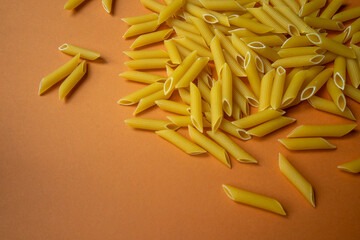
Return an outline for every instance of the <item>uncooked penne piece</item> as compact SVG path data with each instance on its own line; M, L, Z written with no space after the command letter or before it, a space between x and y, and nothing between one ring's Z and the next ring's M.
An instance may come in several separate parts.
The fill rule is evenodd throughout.
M232 156L238 161L244 163L257 163L257 160L245 151L225 134L219 131L216 132L210 131L205 132L216 142L221 146Z
M166 65L170 64L170 59L168 58L150 58L148 59L136 59L125 62L125 65L130 68L136 70L155 69L165 69L166 67Z
M281 110L278 111L270 108L265 110L264 110L240 119L232 122L232 124L233 124L239 128L243 129L250 128L268 121L277 118L281 116L286 112Z
M208 45L210 46L210 44L214 36L214 35L210 30L208 26L205 22L205 21L199 18L192 16L189 17L190 20L198 30Z
M347 58L346 61L346 66L348 75L352 85L356 88L358 88L360 84L360 68L357 60L355 59Z
M199 0L199 1L206 9L218 11L239 11L243 12L247 10L236 1L232 0L214 0L210 1L206 0Z
M334 20L345 22L346 21L360 17L360 7L355 7L357 8L352 8L341 12L334 15L332 18Z
M313 207L315 207L315 200L313 188L312 186L292 165L280 152L279 155L279 167L281 172L300 192Z
M207 57L200 57L194 62L192 66L188 68L188 69L184 74L179 81L175 86L177 88L181 88L188 87L191 82L195 80L195 79L200 73L202 71L209 61L209 58Z
M360 159L359 159L349 162L346 163L338 166L338 168L344 171L352 173L359 173L360 171Z
M288 6L283 5L275 7L276 10L280 12L283 16L290 20L298 29L301 33L308 33L315 32L315 30L314 30L309 26L296 14L287 7Z
M165 77L149 73L145 72L135 71L125 71L127 72L120 73L119 76L131 81L133 81L141 83L150 84L157 82L163 82L167 79Z
M129 25L133 25L145 22L148 22L153 20L157 20L158 18L158 14L156 13L151 13L149 14L136 16L132 17L122 18L120 19Z
M288 87L287 87L282 99L282 103L281 107L286 107L290 105L296 99L301 88L305 80L306 75L306 71L301 70L297 72L291 80Z
M323 11L320 16L320 18L329 19L333 17L333 16L338 10L342 5L344 1L345 0L332 0L328 5Z
M323 49L319 47L296 47L292 48L283 48L278 51L278 55L282 58L297 56L306 55L312 55L316 54L321 55L325 54L326 50Z
M287 30L277 23L266 11L264 11L262 7L257 7L259 8L247 8L248 12L249 12L258 20L265 25L269 26L273 28L272 32L277 33L287 33Z
M284 87L286 75L286 70L282 67L278 67L276 70L276 71L272 87L270 102L271 107L275 110L279 108L280 108L282 101L284 91Z
M137 118L134 118L130 119L126 119L125 122L127 125L133 128L145 130L155 131L162 130L175 130L179 128L178 126L171 122L157 119Z
M341 89L338 88L335 84L333 79L331 77L327 82L327 90L331 97L333 101L338 107L341 111L344 111L346 106L346 99Z
M319 9L320 9L326 5L327 0L313 0L305 4L300 8L299 12L299 16L302 17L306 16Z
M333 69L331 68L327 68L321 72L309 83L307 85L304 89L301 94L301 100L305 100L311 97L320 90L320 89L328 80L332 75L333 73Z
M326 37L321 35L317 33L308 33L306 35L310 42L314 43L313 44L325 49L338 55L354 59L356 58L355 54L352 49L351 49L345 45Z
M258 54L268 59L273 62L280 58L280 57L277 52L277 51L272 48L271 48L260 42L252 42L248 44L247 43L248 47L249 47L253 50Z
M204 81L202 78L201 80L198 76L197 81L197 85L201 94L202 98L208 103L210 103L211 102L210 91L209 87L207 85Z
M344 90L344 94L357 102L360 103L360 90L348 84L346 84Z
M173 27L175 31L179 38L183 37L187 38L200 45L206 48L209 46L207 44L203 37L199 34L196 34L185 30L181 28L177 27L173 26L175 27Z
M102 0L102 5L106 12L111 13L112 7L112 0Z
M326 99L315 96L312 96L312 97L308 99L308 101L311 105L313 107L316 109L343 117L351 120L356 121L356 120L350 109L347 107L346 106L344 111L342 111L340 110L335 103Z
M223 49L223 53L225 60L225 61L229 66L231 70L234 75L239 77L243 77L247 76L245 70L244 71L243 66L240 65L237 60L230 55L225 49Z
M357 125L358 124L342 124L338 125L302 125L296 128L290 133L289 133L287 137L289 138L310 137L342 137L352 131Z
M182 60L180 54L177 49L177 48L173 39L169 39L171 40L165 40L164 43L165 48L166 48L169 55L170 59L173 64L180 64Z
M250 85L256 97L259 97L260 93L260 86L261 82L257 69L256 65L255 58L249 51L246 55L245 60L245 70L247 74Z
M338 88L344 90L346 77L346 59L342 56L337 56L334 62L334 78L333 78L335 83Z
M87 71L87 66L86 61L82 61L73 71L63 82L60 86L59 89L59 99L61 100L67 96L68 94L83 77Z
M156 134L173 144L182 150L186 153L190 155L197 155L201 154L206 153L206 150L205 150L189 140L180 134L173 130L159 130L161 131L156 131Z
M176 42L177 43L188 49L192 51L196 50L198 54L199 55L203 57L208 57L211 59L213 59L213 57L210 51L205 47L185 37L180 37L182 38L178 38L174 39Z
M123 53L133 59L140 59L159 58L169 58L169 54L163 50L159 49L155 50L143 50L127 51L123 51Z
M217 80L211 89L211 117L212 131L217 131L223 119L222 100L222 91L221 82Z
M264 76L261 81L261 86L259 100L259 111L262 111L270 107L271 94L275 75L275 69L270 70L272 71L267 72Z
M195 143L199 145L207 151L224 164L228 167L231 168L231 164L230 159L226 150L217 144L213 141L202 134L194 128L193 127L189 125L188 128L190 137Z
M293 36L285 40L285 41L281 47L282 48L289 48L302 47L313 46L313 45L306 36Z
M250 115L250 109L249 104L244 96L243 96L235 89L233 89L233 100L235 104L237 104L240 108L242 113L246 116Z
M153 83L127 96L120 99L117 103L121 105L133 105L137 103L143 98L157 92L162 89L164 84L162 83Z
M167 22L167 24L171 27L177 27L192 33L200 35L200 33L196 27L190 23L185 22L178 19L169 19Z
M185 10L191 14L197 17L202 19L206 22L212 24L219 22L219 21L214 15L210 13L207 9L199 7L190 3L187 3L185 6Z
M192 123L195 128L202 133L203 131L203 123L202 118L203 120L202 114L201 99L201 95L199 90L194 83L190 83L190 98L191 98L190 102L191 110L191 115L190 113Z
M223 188L228 197L232 200L236 202L242 203L248 205L268 211L285 216L287 214L286 213L280 203L276 200L272 198L251 192L250 192L240 189L228 185L222 184Z
M296 119L282 116L277 118L276 118L261 124L247 131L248 134L258 137L262 137L271 133L292 123L296 121Z
M251 106L258 107L259 105L259 101L257 98L247 85L239 78L235 76L233 76L233 85L240 94L245 97L248 102Z
M235 33L234 34L237 36L241 38L246 37L253 37L260 36L252 32L246 28L236 28L236 29L229 31L229 34Z
M232 85L233 87L232 80L232 74L230 69L226 62L223 68L223 69L221 77L222 85L222 104L224 112L229 116L233 115L232 114L232 107L233 103L232 94L233 90Z
M292 150L322 150L320 149L328 150L332 150L337 148L333 145L323 138L319 137L314 137L312 138L296 138L278 139L278 141L282 143L287 149Z
M65 3L64 8L66 10L72 10L79 6L79 5L85 1L86 0L69 0Z
M48 75L43 78L42 79L40 83L38 95L41 95L47 90L61 80L67 76L75 69L79 62L80 56L80 54L78 54L75 56L69 61Z
M253 32L258 34L262 34L270 32L274 30L274 28L258 22L254 21L253 20L238 16L239 17L230 18L229 20L230 24L238 27L245 28L246 28Z
M350 44L356 44L360 42L360 32L356 32L356 34L355 32L351 38Z
M168 119L175 124L180 127L188 127L188 125L192 125L191 118L191 116L167 116ZM203 124L205 128L210 128L211 126L211 125L204 117L203 120Z
M358 19L354 21L351 25L346 28L343 33L345 34L345 38L344 38L343 42L345 42L351 38L352 38L353 35L360 30L360 18L358 18Z
M173 29L164 29L166 30L162 30L150 33L144 34L138 37L133 43L133 44L129 47L133 49L141 47L155 43L160 42L168 38L169 38L173 31Z
M295 0L281 0L295 13L299 13L300 8L299 3Z
M216 29L214 30L216 37L217 35L219 39L221 44L225 51L226 50L240 65L244 60L244 59L239 53L231 41L220 31Z
M159 26L158 22L157 20L153 20L151 21L145 22L137 24L131 25L130 27L125 33L122 37L126 39L131 37L143 34L152 32L156 30Z
M317 64L321 63L325 56L323 55L305 55L301 56L298 56L283 58L277 60L270 66L274 67L278 67L283 66L281 67L287 68L300 67L317 65Z
M182 115L190 115L190 106L188 105L173 101L167 100L158 100L154 102L156 103L156 105L161 109L166 111Z
M222 48L218 36L214 36L214 37L211 42L210 45L211 52L213 56L216 72L218 77L222 76L221 75L221 73L225 63L225 59L224 57Z
M173 0L172 2L165 7L161 9L161 10L159 13L158 23L159 25L164 22L168 19L170 18L184 5L185 1L183 0Z
M181 89L178 89L179 94L181 98L185 103L190 105L191 100L190 97L190 92L184 88L179 88ZM204 112L208 112L210 111L210 107L209 103L208 103L203 100L201 102L202 107L202 111Z
M266 35L264 36L255 36L241 37L241 40L247 44L251 43L252 42L260 42L270 47L279 46L281 46L284 42L284 41L280 36L276 35ZM236 35L235 32L234 34Z
M158 91L141 99L138 104L133 114L134 116L143 111L155 105L156 105L155 101L164 99L168 99L171 97L172 93L173 92L167 93L169 94L164 94L164 92L162 89Z
M318 17L312 17L306 16L304 19L305 22L310 26L314 28L326 29L327 30L341 31L345 29L345 27L343 23L342 22L329 19L325 19Z
M166 7L164 5L160 3L155 0L140 0L143 6L153 11L158 13L164 8Z

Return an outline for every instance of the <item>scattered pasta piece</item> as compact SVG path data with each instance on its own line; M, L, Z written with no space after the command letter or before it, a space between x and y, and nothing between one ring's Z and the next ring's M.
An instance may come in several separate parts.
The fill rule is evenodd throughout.
M344 171L352 173L359 173L360 171L360 159L359 159L349 162L346 163L338 166L338 168Z

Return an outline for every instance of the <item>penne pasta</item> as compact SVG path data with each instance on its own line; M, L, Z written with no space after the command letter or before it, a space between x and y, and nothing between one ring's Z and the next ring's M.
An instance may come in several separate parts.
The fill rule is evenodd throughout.
M153 83L127 96L120 99L117 103L121 105L133 105L137 103L143 98L157 92L162 89L164 84L160 83Z
M338 88L343 90L345 86L346 74L346 59L342 56L337 56L334 62L334 82Z
M333 16L338 10L342 5L344 2L344 0L332 0L328 5L323 11L320 16L320 18L329 19L333 17Z
M240 94L245 97L247 101L250 105L254 107L258 107L259 105L259 101L252 91L249 88L241 79L235 76L233 76L233 85Z
M277 60L270 66L274 67L278 67L283 66L281 67L287 68L300 67L317 65L317 64L321 63L325 56L323 55L305 55L301 56L298 56L283 58Z
M293 36L285 40L285 41L281 47L282 48L289 48L302 47L313 46L313 45L306 36Z
M87 66L86 61L82 61L73 71L63 82L60 86L59 89L59 99L61 100L67 96L68 94L83 77L86 74L87 70Z
M185 1L183 0L172 0L168 5L160 10L159 14L158 23L159 25L167 20L171 17L184 5Z
M331 97L333 101L336 105L342 111L344 111L346 106L346 99L341 89L338 88L335 84L332 78L330 78L327 82L327 90Z
M278 139L278 141L284 145L287 149L292 150L332 150L337 148L333 145L323 138L319 137L315 137L311 138L310 137L308 138L294 138L282 139Z
M236 202L238 202L255 207L268 211L285 216L287 214L286 213L280 203L276 200L272 198L251 192L250 192L240 189L228 185L222 184L223 188L228 197L232 200Z
M223 119L222 100L222 90L221 83L220 81L216 81L211 90L211 119L212 131L217 131Z
M182 115L190 115L190 106L185 104L179 103L174 101L166 100L158 100L154 103L161 109L170 112Z
M206 9L218 11L239 11L243 12L247 10L236 1L232 0L210 0L212 1L204 0L199 0L200 2Z
M296 128L286 137L291 138L316 137L342 137L352 131L358 125L356 124L343 124L341 125L302 125Z
M311 105L313 107L316 109L343 117L351 120L356 121L356 120L350 109L347 107L346 106L344 111L339 110L339 109L335 103L326 99L315 96L312 96L312 97L308 99L308 101Z
M145 22L148 22L153 20L157 20L158 18L158 14L156 13L151 13L149 14L136 16L132 17L122 18L120 19L129 25L133 25Z
M166 78L162 76L157 75L145 72L135 71L125 71L127 72L120 73L119 76L124 78L128 80L142 83L151 84L156 82L160 82L165 81Z
M323 29L337 31L341 31L345 29L345 27L343 23L342 22L329 19L325 19L318 17L310 17L308 16L304 18L304 20L310 27Z
M274 79L272 87L270 102L271 107L275 110L280 108L282 101L284 89L285 80L286 76L286 70L282 67L278 67L276 70Z
M206 41L205 41L201 35L190 32L178 27L172 27L176 30L175 31L179 38L180 38L184 37L189 39L194 42L206 48L208 48Z
M199 7L190 3L187 3L185 6L185 10L191 14L197 17L202 19L206 22L212 24L219 22L219 21L214 15L204 8Z
M75 56L69 61L48 75L43 78L42 79L40 83L39 88L38 95L41 95L51 87L70 74L71 74L74 69L75 69L79 62L80 56L80 54L78 54Z
M72 10L79 6L79 5L85 1L86 0L69 0L65 3L64 8L66 10Z
M284 40L280 37L277 35L266 35L264 36L255 36L241 37L241 40L247 44L251 43L252 42L260 42L270 47L279 46L281 46L284 42Z
M156 105L155 101L165 99L169 99L172 93L171 91L170 93L166 94L165 95L162 89L143 98L141 98L133 114L134 116L155 105Z
M309 2L308 2L303 5L302 6L299 11L299 16L302 17L306 16L319 9L320 9L326 5L327 0L313 0Z
M202 79L198 78L197 83L197 85L201 94L202 98L208 103L210 103L211 102L210 91L209 87L207 85Z
M252 42L248 44L247 45L258 54L268 59L273 62L280 58L280 57L277 52L277 51L272 48L271 48L260 42Z
M232 122L235 126L239 128L244 129L250 128L255 126L277 118L281 116L286 112L281 110L277 111L270 108L265 110L264 110L240 119Z
M175 124L180 127L188 127L188 125L192 125L191 118L191 116L167 116L168 119ZM211 128L211 124L204 118L203 119L203 124L205 128Z
M210 45L210 44L214 36L214 35L210 30L208 26L205 22L205 21L199 18L192 16L188 17L200 33L206 42L209 47Z
M146 33L154 32L159 26L158 22L157 20L154 20L150 21L137 24L132 25L125 33L122 37L126 39L135 36L140 35Z
M349 162L346 163L338 166L338 168L344 171L352 173L359 173L360 171L360 159L356 159L356 160Z
M189 32L200 35L200 33L197 28L193 25L189 23L176 19L169 19L167 22L167 24L171 27L177 27Z
M285 81L285 85L284 89L286 90L288 87L290 83L295 75L295 74L304 69L303 67L295 67L297 68L293 68L289 73L290 74L287 74Z
M166 7L162 4L161 4L155 0L140 0L143 6L153 11L158 13L164 8Z
M193 64L192 66L188 68L188 69L183 75L179 81L175 86L177 88L181 88L188 87L193 80L197 77L207 64L209 62L209 58L207 57L199 57Z
M282 0L285 4L286 5L295 13L299 13L300 9L299 3L295 0Z
M185 103L190 105L190 92L184 88L179 88L181 89L178 89L179 94L181 98ZM202 111L204 112L208 112L210 111L210 107L209 103L206 102L202 100L201 103L202 107Z
M286 107L293 103L297 97L302 86L305 80L306 74L306 72L302 70L300 70L294 75L289 84L288 87L287 87L282 99L281 107Z
M233 104L232 95L233 90L232 87L232 76L231 71L228 65L225 62L223 69L221 77L222 89L222 104L224 112L229 116L233 115L232 114L232 108Z
M352 8L341 12L334 15L332 18L334 20L345 22L346 21L360 17L360 7L355 7L357 8Z
M243 96L235 89L233 89L233 100L235 104L237 104L240 108L242 113L246 116L250 115L250 109L249 104L244 96Z
M356 34L355 32L351 38L350 44L356 44L360 42L360 32L356 32Z
M226 150L217 144L213 141L202 134L194 128L193 127L189 125L188 128L190 137L194 142L207 151L224 164L228 167L231 168L231 164L230 159Z
M188 38L184 37L183 37L181 38L174 39L176 42L177 43L188 49L192 51L196 50L199 55L203 57L207 57L211 59L212 61L213 57L210 51L202 45L199 44L193 41Z
M202 115L201 96L199 89L197 88L195 84L191 83L190 84L190 97L191 115L190 113L192 124L198 131L202 133L203 131L203 123L202 119L203 119Z
M343 42L345 42L351 38L352 38L353 35L360 30L360 18L358 18L358 19L354 21L351 25L346 28L343 33L345 34L345 39L344 37Z
M180 54L177 49L177 48L173 39L169 39L171 40L165 40L164 43L165 48L166 48L169 55L170 59L173 64L180 64L182 60Z
M252 89L255 94L256 97L259 97L260 93L260 83L261 83L259 75L257 71L256 63L255 61L255 57L249 52L247 52L245 59L245 70L247 74L248 80Z
M271 133L292 123L296 121L296 119L282 116L279 117L261 124L247 131L248 134L251 135L258 137L262 137Z
M313 55L317 54L318 55L323 55L327 51L319 47L295 47L293 48L283 48L278 51L279 58L280 57L282 58L291 57L305 55Z
M222 76L221 75L221 73L225 63L225 59L223 53L223 52L218 36L214 36L214 37L211 42L210 45L211 52L213 56L216 72L218 77Z
M144 34L138 37L133 43L133 44L129 47L133 49L149 45L155 43L160 42L168 38L169 38L173 31L172 29L164 29L166 30L162 30L150 33Z
M112 0L102 0L102 5L106 12L108 12L110 15L112 8Z
M301 33L311 33L316 31L314 30L310 27L296 14L290 10L290 8L285 5L281 5L274 8L279 12L285 17L294 25L295 25L300 32Z
M304 89L301 94L301 100L305 100L311 97L319 91L321 87L325 84L332 75L333 73L333 69L331 68L327 68L321 72L309 83L307 85Z
M179 128L179 127L169 121L160 120L156 119L136 118L133 118L131 119L126 119L125 122L127 125L133 128L145 130L155 131L162 130L175 130Z
M315 202L314 191L312 186L292 165L280 152L279 154L279 168L282 174L295 186L310 204L314 207L315 207Z
M275 69L272 69L272 70L266 73L262 79L261 82L260 94L259 99L259 111L262 111L270 107L271 93L273 85L273 83L275 75Z
M347 58L346 61L346 65L347 71L351 84L356 88L358 88L360 84L360 68L357 60L355 59Z
M230 18L229 20L230 24L241 28L246 28L251 31L258 34L262 34L270 32L274 30L274 28L258 22L242 17L239 16L239 17Z
M241 38L247 37L260 36L252 32L246 28L237 28L228 32L230 33L228 34L233 34L233 33L237 36ZM236 15L235 17L237 17Z
M343 93L344 91L344 94L357 102L360 103L360 90L350 85L346 84Z
M264 11L261 7L257 8L247 8L248 12L249 12L258 20L265 25L269 26L273 28L272 32L277 33L287 33L287 30L280 25L274 20L273 20L271 16L266 13L268 12Z
M125 62L125 65L130 68L136 70L155 69L165 69L166 67L166 65L170 64L170 59L168 58L151 58L149 59L136 59Z
M225 59L225 61L229 66L231 70L234 75L239 77L243 77L247 76L245 71L237 61L224 49L223 50L223 55Z
M123 53L133 59L140 59L159 58L169 58L169 54L163 50L159 50L143 50L127 51L123 51Z
M227 37L220 31L216 29L215 30L215 35L218 36L218 37L223 48L240 64L244 62L244 58L240 55L235 47Z
M186 153L190 155L199 155L207 152L205 150L189 140L180 134L173 130L159 130L161 131L156 131L156 134L163 138L182 150Z

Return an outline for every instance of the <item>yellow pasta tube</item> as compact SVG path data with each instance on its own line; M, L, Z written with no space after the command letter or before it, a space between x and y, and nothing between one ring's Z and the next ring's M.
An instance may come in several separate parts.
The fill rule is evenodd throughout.
M191 100L190 97L190 92L184 88L179 88L181 89L178 89L179 94L181 98L185 103L190 105ZM204 112L208 112L210 111L210 107L209 103L206 102L202 100L201 103L202 107L202 111Z
M281 172L300 192L312 206L315 207L315 200L313 188L312 186L291 164L280 152L279 155L279 167Z
M356 101L356 102L360 103L360 90L350 85L346 84L344 90L344 94L349 97Z
M236 28L236 29L229 31L229 34L235 33L234 34L237 36L241 38L248 37L254 37L258 36L258 35L252 32L246 28Z
M276 70L276 71L272 87L270 102L271 107L276 110L276 109L280 108L282 101L284 89L285 80L286 76L286 70L282 67L278 67Z
M301 70L295 74L288 86L283 96L282 101L282 107L286 107L290 105L296 99L301 88L305 80L306 74L306 72Z
M148 22L153 20L157 20L158 18L158 14L156 13L151 13L149 14L136 16L132 17L122 18L120 19L129 25L133 25L145 22Z
M145 72L135 71L125 71L127 72L120 73L119 76L124 78L128 80L137 82L149 84L157 82L165 81L166 78L162 76L157 75Z
M296 47L294 48L283 48L278 51L278 55L282 58L297 56L304 55L315 55L313 54L321 55L325 54L326 50L319 47Z
M342 5L344 2L344 0L332 0L328 5L323 11L320 16L320 18L329 19L333 17L333 16L338 10Z
M135 70L148 69L165 69L167 64L170 64L170 59L166 58L152 58L148 59L136 59L125 62L125 65L130 68Z
M160 42L168 38L169 38L173 31L172 29L164 29L166 30L162 30L150 33L144 34L138 37L133 43L133 44L129 47L133 49L141 47L155 43Z
M244 96L251 106L258 107L259 105L259 101L255 95L241 79L235 76L233 76L233 85L239 93Z
M258 20L265 25L272 27L274 30L271 32L278 33L285 33L288 31L285 29L275 21L274 21L270 15L268 15L266 11L264 11L261 7L259 8L247 8L248 12L249 12Z
M169 39L171 40L165 40L164 43L165 48L166 48L169 55L170 59L173 64L180 64L182 60L181 61L181 57L177 49L173 39Z
M125 33L122 37L126 39L127 38L128 38L146 33L152 32L156 30L159 26L158 21L156 20L151 20L153 21L145 22L141 23L132 25Z
M241 77L243 77L247 76L245 71L237 61L224 49L223 50L223 54L226 62L229 66L234 75Z
M207 10L203 8L197 6L189 3L188 2L185 6L185 10L191 14L197 17L202 19L206 22L212 24L219 22L219 20L212 14Z
M292 123L296 121L296 119L282 116L277 118L276 118L261 124L247 131L248 134L258 137L262 137L271 133Z
M276 35L266 35L264 36L253 36L241 37L241 40L247 44L251 43L252 42L260 42L270 47L279 46L281 46L284 42L284 41L280 36Z
M209 103L211 102L210 91L210 90L206 84L202 78L201 80L198 76L197 80L198 78L197 83L197 85L202 97L205 101Z
M281 0L295 13L299 13L300 8L299 3L295 0Z
M159 12L159 16L158 23L159 25L164 22L168 19L170 18L184 5L185 1L183 0L173 0L172 2L165 7L161 9L160 14Z
M244 163L257 163L257 160L245 151L238 145L225 134L219 131L216 132L210 131L205 132L216 142L221 146L231 155L238 161Z
M272 198L251 192L250 192L240 189L228 185L222 184L223 188L228 197L232 200L236 202L242 203L248 205L268 211L285 216L287 214L286 213L280 203L276 200Z
M305 4L300 8L299 12L299 16L302 17L306 16L319 9L320 9L326 5L327 0L314 0Z
M187 48L192 51L196 50L199 55L203 57L208 57L211 59L213 59L213 57L210 51L202 45L199 44L193 41L188 38L184 37L180 38L174 39L176 42L186 48Z
M270 105L271 93L274 79L275 73L275 69L270 70L272 71L267 72L264 76L261 81L261 86L259 100L259 111L262 111L266 109L271 106Z
M320 89L328 80L332 75L333 73L333 68L326 68L326 69L319 73L304 89L301 94L301 100L305 100L311 97L320 90Z
M162 130L175 130L179 128L178 126L177 126L173 123L169 121L160 120L156 119L136 118L133 118L131 119L126 119L125 122L127 125L133 128L145 130L155 131Z
M217 74L218 77L222 76L221 75L221 73L225 63L225 59L223 53L218 36L214 36L210 44L210 48L213 56L215 67Z
M72 10L79 6L79 5L85 1L86 0L69 0L65 3L64 8L66 10Z
M351 39L350 43L352 44L356 44L360 42L360 32L355 32L357 33L354 33Z
M330 78L327 82L327 89L333 101L338 107L341 111L344 111L346 106L346 99L341 89L338 88L335 84L332 78Z
M312 137L307 138L296 138L278 139L278 141L284 145L287 149L292 150L331 150L336 149L336 146L330 143L326 140L324 138L318 137Z
M87 66L86 61L82 61L73 71L64 81L60 86L59 89L59 99L61 100L67 96L68 94L82 78L85 74L87 70Z
M180 127L187 127L192 124L191 120L191 116L167 116L168 119L175 124ZM203 120L204 127L211 127L211 125L204 117Z
M191 32L195 34L200 34L200 33L197 28L193 25L189 23L182 21L178 19L169 19L167 22L167 24L171 27L176 27L180 28L189 32Z
M287 7L288 6L283 5L275 7L276 10L280 12L283 16L290 20L298 29L301 33L308 33L315 32L315 30L314 30L310 27L296 14Z
M48 75L43 78L40 83L39 90L38 94L41 95L42 94L51 87L61 80L67 76L75 69L79 62L80 56L80 54L78 54L75 56L69 61Z
M155 0L140 0L143 6L153 11L158 13L164 8L166 7L162 4L161 4Z
M201 95L199 90L194 83L190 83L190 95L191 101L190 99L191 113L191 120L193 125L196 129L202 133L203 131L202 111L201 102Z
M190 115L190 106L185 104L179 103L174 101L166 100L159 100L155 101L156 105L161 109L166 111L182 115Z
M335 103L326 99L315 96L312 96L312 97L308 99L308 101L311 105L313 107L316 109L333 114L352 120L356 121L356 120L350 109L347 107L346 106L344 111L339 110L339 109Z
M133 59L141 59L158 58L169 58L169 57L168 53L163 50L159 49L155 50L143 50L127 51L123 51L123 53Z
M360 7L355 7L357 8L352 8L341 12L334 15L332 18L334 20L345 22L346 21L360 17Z
M281 116L286 112L281 110L277 111L270 108L263 111L260 111L256 113L240 119L232 122L232 124L233 124L239 128L243 129L250 128L255 126L277 118Z
M231 168L231 164L230 159L225 149L220 146L213 141L208 138L191 126L190 125L188 126L189 134L192 140L206 150L216 158L219 160L228 167Z
M143 111L155 105L155 101L163 99L167 99L171 97L172 92L166 95L164 94L163 90L160 90L156 92L141 99L138 104L133 114L134 116Z
M234 45L231 42L222 32L216 29L214 30L216 37L217 35L219 39L222 46L239 64L243 63L244 59L238 52Z
M200 45L206 48L208 47L206 42L200 34L197 34L190 32L178 27L172 27L174 28L176 33L180 38L183 37L187 38Z
M343 42L345 42L351 38L354 34L360 30L360 18L358 18L358 19L354 21L351 25L346 28L343 33L345 34L345 39L344 37Z
M210 1L206 0L199 0L200 2L206 9L218 11L245 11L247 10L236 1L232 0L214 0Z
M352 85L356 88L358 88L360 84L360 70L359 65L356 59L347 58L346 61L346 66L348 75Z
M262 56L272 61L273 62L280 58L280 57L277 52L277 51L272 48L271 48L260 42L252 42L248 44L247 45L257 53Z
M197 77L207 64L209 60L209 58L207 57L199 57L188 70L184 74L175 87L177 88L181 88L188 87L191 82Z
M274 67L278 67L281 66L285 68L301 67L308 66L316 65L320 63L321 63L325 56L323 55L305 55L301 56L298 56L283 58L277 60L270 66Z
M245 60L245 70L247 74L250 85L252 89L256 96L257 97L259 97L260 93L260 79L259 74L258 74L256 65L255 58L249 51L246 55Z
M156 134L173 144L177 147L184 151L186 153L190 155L199 155L207 152L205 150L189 140L180 134L173 130L159 130L161 131L156 131Z
M352 173L359 173L360 171L360 159L359 159L349 162L346 163L338 166L338 168L344 171Z
M140 100L141 99L154 93L158 91L163 88L163 84L161 83L153 83L127 96L120 99L117 103L123 105L132 105L138 103Z
M211 89L211 119L212 131L217 131L221 123L223 118L222 103L222 91L221 82L217 80Z
M313 45L306 36L293 36L285 40L285 41L281 47L282 48L289 48L302 47L313 46Z
M340 43L317 33L308 33L306 35L310 42L314 43L313 44L325 49L338 55L346 57L355 59L356 58L355 54L352 49Z
M270 32L274 30L274 28L258 22L243 17L237 16L238 17L230 18L229 20L230 24L238 27L245 28L246 28L255 33L262 34Z
M304 69L303 67L295 67L297 68L293 68L289 73L290 74L287 74L285 81L285 85L284 89L287 89L289 85L296 73Z
M248 115L250 114L250 109L249 104L244 96L243 96L235 89L233 89L233 100L235 104L237 104L240 108L242 113L247 116Z
M112 0L102 0L102 5L106 12L111 13L112 7Z
M210 44L214 36L214 35L210 30L208 26L202 19L192 16L189 17L190 20L198 30L208 45L210 46Z
M304 18L304 21L310 26L314 28L319 28L328 30L341 31L345 29L345 27L343 23L342 22L329 19L325 19L318 17L310 17L308 16Z
M309 137L342 137L352 131L357 125L358 124L343 124L339 125L302 125L296 128L287 136L288 138Z
M233 115L232 114L232 107L233 103L232 96L232 76L231 71L228 65L225 62L224 67L222 73L221 79L222 83L222 104L224 112L229 116Z

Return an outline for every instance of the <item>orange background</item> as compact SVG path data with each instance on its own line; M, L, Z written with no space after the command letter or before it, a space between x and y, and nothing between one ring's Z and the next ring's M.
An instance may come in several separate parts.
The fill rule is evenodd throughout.
M121 52L128 49L132 41L121 40L127 27L119 18L149 13L138 1L114 0L113 16L108 14L102 9L101 0L89 0L74 12L62 10L65 0L31 0L25 1L3 1L0 7L0 82L0 239L328 239L360 239L360 176L345 173L337 169L337 165L360 157L360 128L343 138L328 140L339 148L333 151L290 152L277 142L277 138L283 138L296 126L302 124L347 123L351 121L312 109L306 102L288 111L288 115L297 119L297 123L287 127L267 137L238 143L259 160L259 165L245 165L232 160L233 168L229 170L211 156L193 157L187 155L151 132L134 130L124 124L124 119L131 117L135 108L119 106L115 103L120 97L140 88L141 84L129 82L118 77L119 73L126 70L123 62L129 59ZM40 98L37 94L40 79L71 58L56 49L65 42L100 51L106 62L89 62L89 72L86 77L66 101L58 101L58 84ZM223 183L270 196L280 201L288 214L284 217L233 202L224 193L221 187ZM278 170L278 152L283 153L304 176L312 183L315 190L317 208L313 208ZM349 105L356 118L360 120L360 105L349 99ZM154 109L140 116L165 118L165 113ZM353 0L353 6L360 5Z

